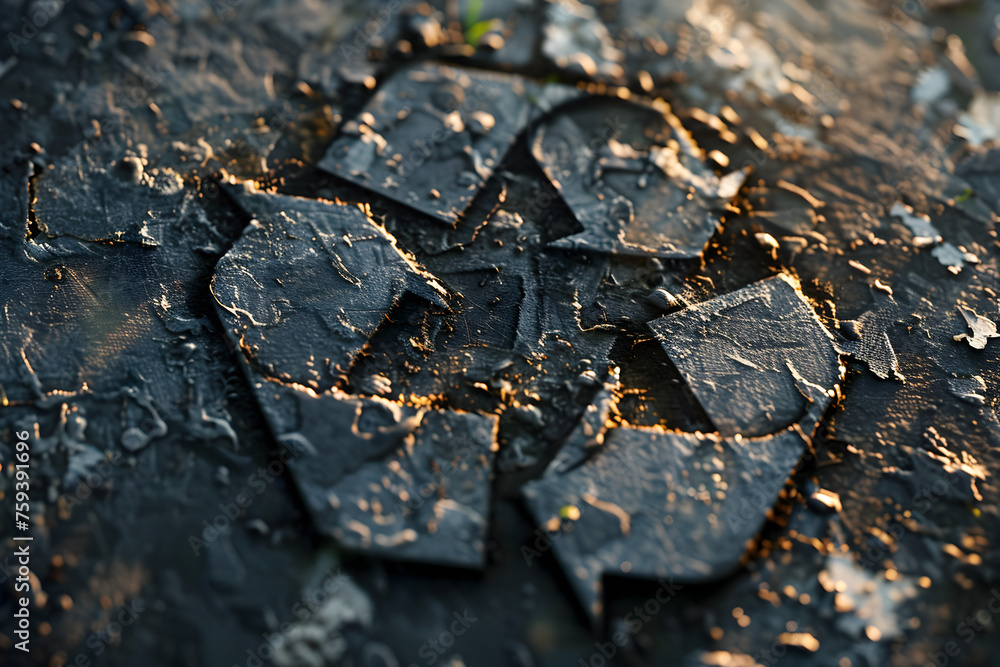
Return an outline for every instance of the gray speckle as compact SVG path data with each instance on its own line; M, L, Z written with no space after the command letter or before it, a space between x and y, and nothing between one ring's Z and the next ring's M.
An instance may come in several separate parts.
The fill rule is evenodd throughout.
M954 396L968 403L975 405L984 405L986 400L985 396L987 389L984 379L976 374L968 378L949 378L948 385L951 392Z
M978 257L971 253L965 252L948 242L946 242L932 249L931 253L943 266L947 267L950 272L957 274L963 269L966 262L975 264L979 262Z
M937 244L943 240L941 234L931 222L929 216L914 214L911 209L900 202L895 202L890 210L890 215L901 219L914 235L914 245L921 246Z

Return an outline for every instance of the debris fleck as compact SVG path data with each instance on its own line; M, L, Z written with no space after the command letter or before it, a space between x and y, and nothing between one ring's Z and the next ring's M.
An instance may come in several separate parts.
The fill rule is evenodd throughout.
M959 306L958 310L965 321L967 327L971 333L962 333L953 337L955 341L967 341L970 347L981 350L985 348L989 340L1000 337L998 333L997 324L988 318L978 314L971 309Z

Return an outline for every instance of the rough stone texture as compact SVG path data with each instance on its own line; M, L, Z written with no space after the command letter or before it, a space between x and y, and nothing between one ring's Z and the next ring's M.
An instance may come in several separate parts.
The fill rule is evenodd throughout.
M535 157L584 230L551 242L554 247L680 259L698 258L721 223L722 207L735 196L746 174L736 172L721 179L703 163L704 154L663 101L652 106L594 100L572 103L572 108L556 115L537 132L532 148Z
M805 441L798 431L789 430L775 436L737 441L709 436L622 427L609 430L599 454L569 473L551 475L525 487L524 494L537 521L546 528L547 537L585 610L595 619L603 618L603 576L609 574L654 580L669 579L681 584L712 582L734 571L744 559L748 547L760 530L803 451ZM546 542L521 549L527 558L542 557ZM561 519L567 507L578 509L577 519Z
M335 141L320 164L321 168L447 223L454 224L499 164L528 118L529 108L524 82L516 77L433 64L417 66L400 71L382 86L358 117L344 125L342 137Z
M229 326L229 333L253 362L267 376L321 390L330 389L337 377L345 373L385 316L408 290L442 306L445 289L398 249L394 239L372 221L362 207L271 195L242 195L238 201L252 219L243 236L220 262L212 282L212 292Z
M491 494L490 485L495 452L496 418L450 411L418 411L379 399L351 398L336 393L316 396L263 381L257 389L257 398L278 440L289 453L289 467L317 531L348 548L390 558L477 569L483 566Z
M828 403L834 394L840 376L839 363L832 339L793 283L786 276L778 276L653 321L649 325L690 386L711 420L723 436L759 436L777 432L800 420L813 403Z

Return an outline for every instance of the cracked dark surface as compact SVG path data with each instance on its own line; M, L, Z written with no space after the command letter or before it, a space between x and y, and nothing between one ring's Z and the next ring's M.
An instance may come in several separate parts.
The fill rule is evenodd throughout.
M994 615L982 616L998 585L998 241L1000 151L995 146L995 2L956 11L944 3L578 3L573 0L348 4L265 0L53 3L0 1L0 387L1 663L16 665L244 665L277 632L274 665L739 665L994 665L998 645ZM22 429L32 434L32 652L14 649L12 441ZM449 647L429 644L470 611L476 620ZM139 600L138 621L111 638L108 624ZM638 614L667 580L672 596L656 613ZM326 585L326 602L301 604Z

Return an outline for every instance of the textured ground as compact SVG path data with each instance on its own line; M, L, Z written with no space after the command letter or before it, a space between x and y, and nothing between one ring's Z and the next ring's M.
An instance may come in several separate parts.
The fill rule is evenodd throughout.
M546 666L611 665L997 665L1000 582L998 453L1000 213L1000 52L995 3L736 0L730 3L478 1L360 3L0 0L0 458L1 462L0 656L10 665ZM14 649L14 441L26 430L32 438L32 652Z

